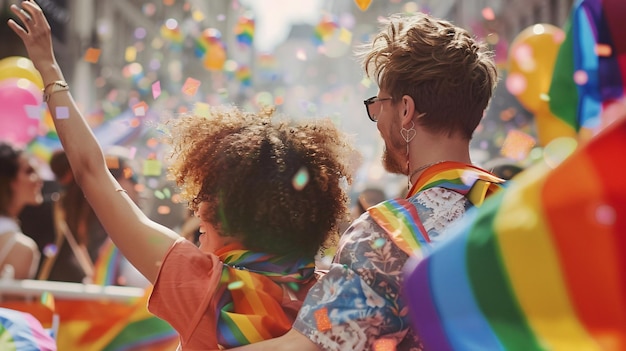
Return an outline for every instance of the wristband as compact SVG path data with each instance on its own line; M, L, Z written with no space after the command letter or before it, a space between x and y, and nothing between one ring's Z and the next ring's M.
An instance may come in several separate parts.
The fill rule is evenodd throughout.
M65 91L69 91L69 86L67 82L60 80L47 84L43 90L43 100L44 102L48 102L50 98L51 95L57 92Z

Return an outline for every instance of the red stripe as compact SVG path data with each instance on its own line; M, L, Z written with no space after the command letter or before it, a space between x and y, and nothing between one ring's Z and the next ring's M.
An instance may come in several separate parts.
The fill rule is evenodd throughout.
M581 321L601 345L607 349L626 349L626 290L621 278L626 271L626 241L623 234L626 230L626 183L623 179L626 169L615 161L624 158L620 155L626 150L626 121L622 121L620 128L612 129L610 134L591 141L587 147L567 160L548 177L542 195L545 206L547 222L555 242L572 303ZM614 209L615 221L613 225L602 224L602 212L610 218L610 212ZM615 328L621 326L621 337ZM621 347L615 348L615 343L621 343Z

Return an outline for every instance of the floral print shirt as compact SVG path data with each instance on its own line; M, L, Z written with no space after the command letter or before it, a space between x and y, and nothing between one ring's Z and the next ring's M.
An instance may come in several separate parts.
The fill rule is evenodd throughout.
M324 350L393 350L422 351L423 347L411 328L407 305L402 298L402 270L409 256L394 243L385 232L366 212L349 227L340 240L338 251L328 273L319 280L309 293L293 327ZM421 220L431 239L436 242L444 228L460 218L471 205L467 199L458 193L442 188L431 188L413 195L409 200L415 207Z

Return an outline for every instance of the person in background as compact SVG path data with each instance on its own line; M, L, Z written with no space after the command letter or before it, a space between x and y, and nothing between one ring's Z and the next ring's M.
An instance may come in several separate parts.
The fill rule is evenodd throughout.
M359 193L356 203L352 208L352 219L355 220L364 213L366 213L368 208L377 204L385 200L386 196L383 190L375 187L368 187Z
M0 270L4 277L18 279L34 279L40 258L40 253L36 243L32 239L21 232L18 216L26 205L39 205L43 200L41 191L43 182L27 155L21 150L6 142L0 142Z
M55 281L95 283L101 285L127 285L144 287L148 284L124 258L109 240L105 230L85 197L83 192L74 179L66 153L62 150L56 150L49 161L50 167L62 189L60 198L53 206L53 224L56 230L54 249L46 258L38 275L38 279ZM108 170L126 191L134 202L139 203L140 196L137 190L138 178L129 160L118 152L108 151L105 158Z
M402 293L403 267L410 257L423 257L437 241L444 239L446 229L463 217L468 208L481 205L485 197L499 191L503 180L484 170L472 165L469 153L469 142L485 111L497 81L497 71L492 55L464 29L426 14L419 13L414 15L393 16L383 22L383 27L362 54L364 70L379 84L379 94L364 101L368 116L376 125L385 143L383 163L388 172L408 175L409 189L407 198L386 201L371 207L348 228L341 238L338 251L329 270L309 292L291 331L281 337L239 348L243 350L423 350L420 340L409 323L407 300Z
M270 110L247 114L233 107L210 107L208 117L182 116L166 124L172 149L170 175L181 188L181 194L200 219L200 247L171 230L148 219L108 170L103 152L84 118L76 106L54 56L49 25L40 7L34 1L23 1L20 7L12 5L12 10L24 26L10 19L9 25L23 41L31 59L43 78L45 98L77 183L115 244L136 268L154 285L148 307L151 312L170 323L179 332L182 350L211 350L239 346L284 334L290 327L309 287L316 282L314 256L328 235L337 229L339 219L347 215L345 181L351 182L351 170L342 163L352 150L343 135L329 119L294 122L275 120ZM68 118L58 118L60 109L68 113Z

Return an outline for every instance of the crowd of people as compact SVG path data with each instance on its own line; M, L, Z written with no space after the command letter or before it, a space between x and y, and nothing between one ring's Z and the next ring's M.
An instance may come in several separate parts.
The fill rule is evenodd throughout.
M359 53L365 73L378 84L379 94L364 101L366 114L379 131L385 145L382 163L388 172L407 175L407 192L404 198L387 199L379 189L364 190L350 213L346 186L352 175L347 159L353 150L347 138L330 121L318 119L293 121L269 108L253 113L227 106L211 106L207 119L185 114L169 121L170 177L177 183L193 214L178 233L149 219L138 205L136 194L137 176L127 159L104 153L75 103L55 58L48 22L34 0L11 6L22 25L10 19L9 25L24 42L30 58L43 77L45 98L63 147L49 162L61 188L61 198L52 205L49 228L54 228L54 253L49 253L20 231L18 216L25 205L41 203L41 181L23 153L4 143L0 147L0 264L13 267L12 277L49 279L78 282L94 281L93 267L103 246L112 243L153 288L148 304L149 311L171 324L179 334L181 350L235 349L240 350L424 350L429 330L419 318L422 306L413 302L404 278L410 277L411 288L427 282L418 272L420 262L443 253L436 248L459 237L450 230L509 188L504 184L523 170L515 165L502 165L490 172L471 163L469 143L486 110L499 77L492 54L465 29L426 14L395 15L382 22L380 31ZM334 258L324 270L316 269L316 257L324 243L341 233ZM58 107L68 108L68 118L56 118ZM114 284L129 280L128 276L110 282ZM23 254L11 256L19 248Z

